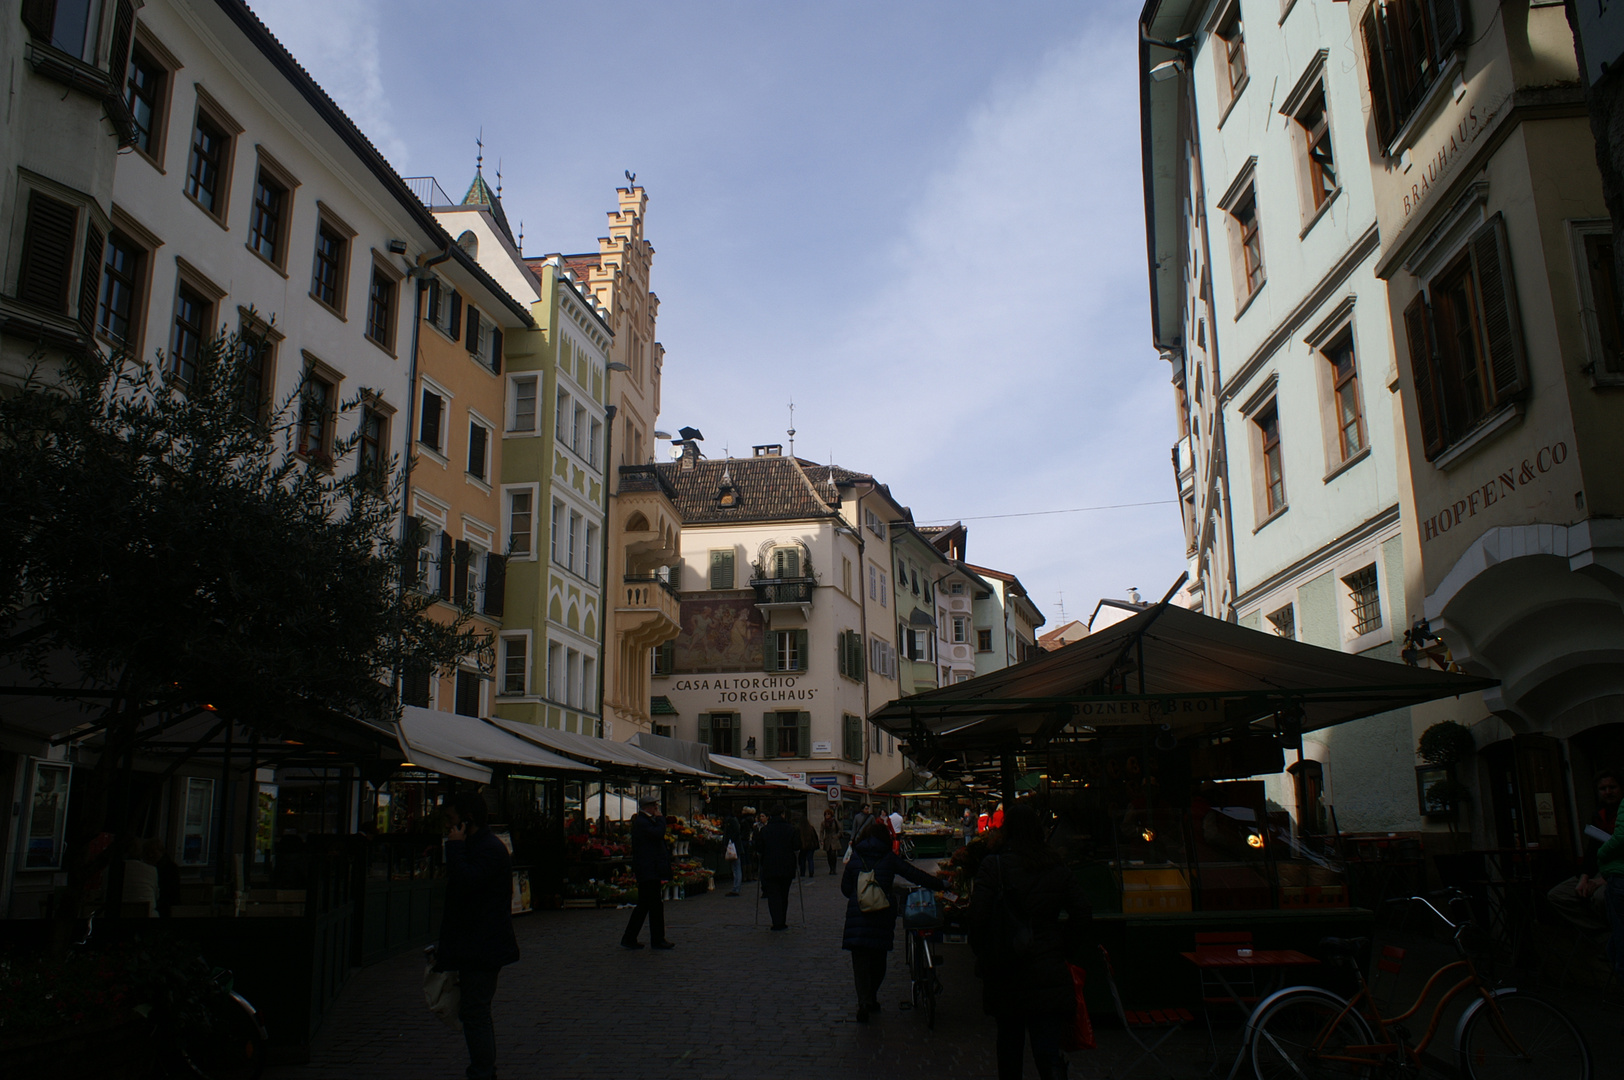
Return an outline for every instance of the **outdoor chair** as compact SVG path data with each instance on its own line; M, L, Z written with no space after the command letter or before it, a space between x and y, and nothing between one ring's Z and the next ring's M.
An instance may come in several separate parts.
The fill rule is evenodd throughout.
M1186 1025L1193 1022L1194 1016L1187 1010L1179 1007L1130 1011L1125 1008L1108 951L1103 945L1098 948L1104 964L1105 975L1118 1017L1129 1037L1142 1051L1136 1059L1118 1074L1118 1080L1124 1080L1149 1058L1167 1075L1173 1075L1171 1068L1158 1054L1159 1048ZM1160 1031L1160 1036L1156 1037L1154 1033Z

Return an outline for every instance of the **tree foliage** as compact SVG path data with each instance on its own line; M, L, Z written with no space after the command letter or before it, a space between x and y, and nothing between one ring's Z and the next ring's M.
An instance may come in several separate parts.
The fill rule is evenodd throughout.
M128 356L74 358L47 380L35 375L17 393L0 399L0 535L0 654L38 685L119 688L122 701L148 703L135 711L206 703L225 716L271 735L290 716L332 712L384 721L395 716L394 677L406 667L444 669L469 655L488 657L489 638L468 631L468 610L452 621L429 618L433 599L403 585L399 475L390 461L363 462L359 436L332 441L331 453L307 458L293 452L298 427L319 405L302 390L270 409L257 400L253 358L260 340L231 334L203 347L188 384ZM338 420L368 406L365 392L332 407L325 431L354 427Z

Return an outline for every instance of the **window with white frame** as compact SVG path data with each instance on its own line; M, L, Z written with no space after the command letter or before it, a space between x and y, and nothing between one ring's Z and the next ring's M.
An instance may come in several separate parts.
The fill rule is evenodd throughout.
M560 445L568 445L570 437L569 432L573 414L572 399L566 391L560 390L557 395L555 415L555 426L554 439Z
M970 637L970 628L968 615L954 615L951 621L951 639L953 643L968 644Z
M571 648L566 650L566 683L565 702L572 707L580 707L581 667L581 654L578 650Z
M466 471L469 476L482 482L488 482L490 475L490 456L491 430L489 426L474 416L470 416L469 425L467 463Z
M488 564L489 544L488 539L475 539L471 537L466 541L466 563L459 569L465 576L467 600L478 610L482 605L485 571Z
M895 679L897 672L897 654L895 649L887 642L877 637L870 637L869 664L871 672L882 677Z
M416 534L413 538L417 552L417 586L424 592L434 593L440 590L441 539L444 534L446 517L443 510L418 500L415 509Z
M595 467L599 464L599 449L601 444L602 422L595 418L590 420L586 453L589 464Z
M418 443L443 456L448 446L448 431L450 418L449 395L441 388L425 379L422 391L419 422Z
M537 432L539 380L537 375L510 376L508 402L508 432L514 434L532 434Z
M565 523L564 506L561 500L553 499L551 503L550 518L550 558L555 564L564 565L564 561L567 542L563 532Z
M565 665L565 648L560 642L549 641L547 649L547 695L550 700L561 703L565 700L567 681Z
M596 553L598 549L600 530L598 525L588 522L585 527L585 538L583 556L584 569L583 576L590 582L596 582L598 569Z
M597 660L590 656L584 656L582 662L581 708L585 711L595 711L597 707L596 697L597 667Z
M882 519L872 509L864 508L864 514L865 524L870 531L882 539L886 536L886 522Z
M581 545L582 515L575 510L568 511L566 567L573 572L578 572Z
M1371 564L1343 577L1342 581L1347 590L1350 604L1352 635L1356 637L1379 630L1383 625L1376 566Z
M1579 273L1579 292L1590 360L1584 369L1597 384L1624 384L1624 327L1620 318L1620 301L1614 262L1614 240L1611 221L1603 219L1572 222L1570 226L1575 262Z
M534 556L534 506L537 489L533 486L504 489L506 539L504 548L509 558L529 558Z
M504 696L523 696L529 692L529 634L504 634L501 639L501 665L499 693Z
M1296 640L1296 631L1294 605L1288 604L1267 615L1267 619L1274 633L1278 636L1291 640Z

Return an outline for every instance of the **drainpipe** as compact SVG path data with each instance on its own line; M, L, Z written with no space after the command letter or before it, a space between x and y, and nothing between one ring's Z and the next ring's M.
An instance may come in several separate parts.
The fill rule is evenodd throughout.
M600 653L597 669L597 707L599 711L598 736L604 738L603 719L605 712L604 689L606 678L606 665L609 636L609 572L607 558L609 551L610 516L609 511L610 486L609 481L613 468L611 456L613 425L618 409L615 404L605 406L604 487L605 518L601 527L602 555L600 562ZM607 376L604 382L607 390L608 382Z

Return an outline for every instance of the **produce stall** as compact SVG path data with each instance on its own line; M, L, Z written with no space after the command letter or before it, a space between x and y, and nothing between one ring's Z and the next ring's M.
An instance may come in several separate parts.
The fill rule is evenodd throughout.
M1009 804L1024 793L1052 816L1052 838L1090 896L1101 943L1126 949L1116 966L1128 985L1166 967L1197 931L1244 927L1262 947L1311 948L1323 935L1356 935L1372 922L1372 912L1350 905L1346 870L1335 854L1297 831L1288 813L1267 802L1258 776L1282 772L1288 752L1300 758L1303 733L1435 698L1479 691L1492 683L1467 676L1417 668L1302 644L1171 607L1165 603L1024 665L892 702L874 716L878 725L901 739L915 764L945 780L994 786ZM978 843L955 865L961 874L973 868Z

